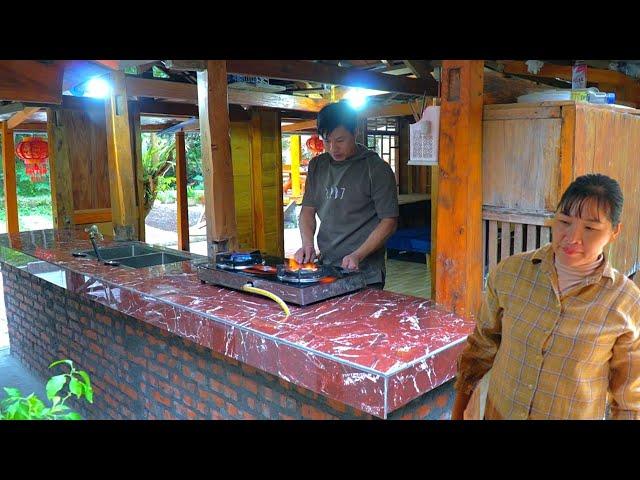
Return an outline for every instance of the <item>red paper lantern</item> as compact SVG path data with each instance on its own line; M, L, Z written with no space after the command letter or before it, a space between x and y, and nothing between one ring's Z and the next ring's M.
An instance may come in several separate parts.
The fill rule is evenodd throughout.
M25 137L16 147L16 155L26 164L26 172L32 182L37 182L44 181L44 177L47 173L47 159L49 154L48 149L48 143L43 139L36 137Z
M311 151L314 156L319 154L324 151L324 142L320 139L318 135L313 135L308 139L306 143L306 147Z

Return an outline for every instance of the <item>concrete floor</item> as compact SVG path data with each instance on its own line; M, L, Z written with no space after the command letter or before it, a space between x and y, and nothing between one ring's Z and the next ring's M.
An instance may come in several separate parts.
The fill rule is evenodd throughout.
M0 400L6 397L6 393L2 387L9 387L18 388L25 397L31 393L35 393L47 406L50 403L46 397L46 392L45 388L46 382L39 379L34 375L25 369L15 358L11 356L9 348L5 348L0 351Z
M6 394L2 387L11 387L20 389L24 397L34 392L46 404L50 403L46 398L45 381L42 381L25 369L15 358L10 355L9 341L5 308L4 303L4 294L2 288L2 274L0 274L0 400L5 398Z

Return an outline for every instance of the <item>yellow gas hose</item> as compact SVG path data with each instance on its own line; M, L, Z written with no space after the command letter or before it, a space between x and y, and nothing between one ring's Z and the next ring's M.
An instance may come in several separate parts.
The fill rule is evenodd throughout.
M281 298L274 294L266 290L254 287L249 284L242 285L242 290L253 293L265 296L277 302L281 307L286 314L285 319L290 315L290 310L286 304Z

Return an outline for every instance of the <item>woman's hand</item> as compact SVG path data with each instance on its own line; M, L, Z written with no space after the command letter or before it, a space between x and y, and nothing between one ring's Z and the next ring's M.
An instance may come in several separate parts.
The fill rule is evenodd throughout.
M451 416L451 420L464 420L463 415L469 401L471 394L466 394L462 392L457 392L456 396L452 410Z

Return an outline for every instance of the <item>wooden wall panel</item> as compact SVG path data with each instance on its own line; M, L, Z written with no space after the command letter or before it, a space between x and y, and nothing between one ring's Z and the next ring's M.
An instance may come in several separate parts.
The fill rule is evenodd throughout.
M69 147L69 154L72 176L73 197L75 210L85 210L111 208L110 195L104 109L84 111L64 109L60 113L68 133L67 140Z
M529 211L554 210L560 197L558 180L560 163L560 136L562 120L558 118L538 118L534 119L488 120L483 121L483 204Z
M256 248L254 236L252 199L251 148L250 126L248 122L231 122L231 148L234 183L235 209L238 246L243 250Z
M278 112L265 110L262 114L262 157L263 177L262 181L265 219L265 232L267 251L278 256L284 256L283 206L282 193L282 153L280 123L280 116Z
M640 235L640 205L636 200L640 192L640 160L638 156L640 149L640 117L634 115L608 109L578 105L576 111L576 125L580 130L580 135L576 131L574 178L587 173L603 173L619 181L625 200L622 217L622 231L620 237L611 245L611 260L613 265L627 275L637 271Z

